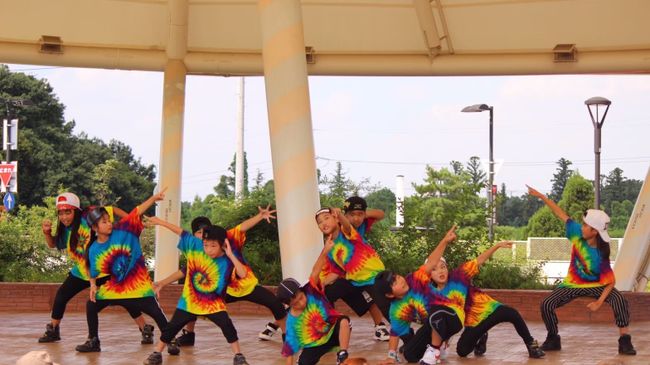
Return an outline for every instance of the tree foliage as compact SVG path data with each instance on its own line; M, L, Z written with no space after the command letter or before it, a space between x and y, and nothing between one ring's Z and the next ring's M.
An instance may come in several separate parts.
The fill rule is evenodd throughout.
M551 182L553 183L550 195L549 196L552 200L557 201L561 199L566 185L569 179L573 173L573 170L569 169L569 166L572 165L572 162L564 158L560 158L557 162L558 166Z

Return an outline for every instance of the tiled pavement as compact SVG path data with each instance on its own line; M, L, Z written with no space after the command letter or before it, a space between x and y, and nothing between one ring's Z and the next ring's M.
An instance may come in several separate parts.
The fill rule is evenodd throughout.
M152 345L141 345L139 332L126 313L109 312L100 314L101 353L81 354L73 350L76 345L85 341L86 326L84 313L68 313L63 320L61 329L62 341L51 344L38 344L37 339L43 332L50 313L22 313L0 312L0 332L3 336L0 364L13 365L22 354L32 350L47 350L56 362L62 365L123 365L140 364L152 350ZM638 322L631 326L634 344L638 352L637 356L618 356L617 351L618 332L613 324L598 324L582 325L578 323L561 323L560 327L563 338L563 351L548 354L544 360L528 359L525 348L511 325L502 324L492 329L488 343L488 351L484 357L476 358L471 355L466 358L459 358L453 350L442 364L564 364L568 365L591 364L650 364L650 322ZM185 365L232 364L232 355L226 342L218 328L208 321L198 321L196 346L182 349L181 356L164 356L164 365ZM233 320L238 330L242 349L250 364L285 364L279 353L282 341L279 337L269 342L258 341L257 334L264 327L268 317L234 316ZM368 359L369 364L376 364L386 356L387 343L378 343L371 339L372 326L368 318L353 318L353 332L350 352L353 357L362 356ZM542 322L531 322L529 326L534 337L541 341L546 334ZM334 357L331 353L322 358L321 364L334 364ZM450 350L454 349L455 343L453 338ZM160 334L156 328L156 337Z

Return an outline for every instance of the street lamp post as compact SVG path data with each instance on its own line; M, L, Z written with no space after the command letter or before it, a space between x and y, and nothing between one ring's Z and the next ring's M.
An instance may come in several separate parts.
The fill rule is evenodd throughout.
M594 181L595 197L595 209L600 209L600 164L601 142L601 129L608 111L611 104L611 101L603 97L593 97L586 100L585 103L588 109L594 129L594 142L595 164L595 177ZM599 107L606 107L601 118L599 115Z
M489 211L488 228L489 228L488 237L490 242L494 242L494 224L496 219L495 215L494 194L493 190L494 176L493 140L493 107L485 104L475 104L464 108L460 111L465 112L478 112L489 111L489 161L488 184L488 207Z

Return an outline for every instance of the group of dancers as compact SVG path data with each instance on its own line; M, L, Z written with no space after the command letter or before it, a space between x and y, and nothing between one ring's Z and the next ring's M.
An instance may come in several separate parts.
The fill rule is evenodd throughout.
M424 365L438 364L445 358L450 338L462 331L455 347L458 356L483 356L487 349L488 331L498 323L508 322L513 324L530 358L543 358L546 351L561 350L556 309L578 297L593 297L587 308L596 312L605 301L612 306L619 331L618 352L625 355L636 355L629 332L629 312L627 300L614 288L615 280L609 259L608 217L604 211L589 209L581 224L573 220L556 203L529 186L529 194L543 200L566 225L567 237L571 243L571 260L567 277L541 304L542 317L548 332L542 346L534 339L521 315L515 309L497 301L471 284L481 267L498 249L511 247L511 241L499 242L474 258L453 269L447 267L443 252L457 239L456 226L452 227L419 268L405 276L387 269L366 236L374 223L384 218L384 211L368 208L365 200L357 196L346 199L343 209L322 207L315 214L316 224L324 236L325 243L305 285L292 278L283 279L275 294L261 285L243 254L247 231L262 221L270 222L276 212L269 207L259 207L256 215L229 229L214 224L206 217L196 217L191 224L192 233L157 217L141 217L155 202L164 199L165 189L128 212L112 206L82 208L76 195L66 192L55 198L58 222L55 233L49 220L43 222L42 227L48 247L67 251L73 268L56 293L50 321L39 343L61 341L60 325L69 299L89 287L89 299L86 305L88 339L75 349L80 352L100 352L98 316L105 307L124 306L142 333L141 344L154 344L154 326L145 322L144 313L153 319L161 334L153 352L142 363L146 365L162 365L164 348L171 355L179 355L181 346L193 346L195 341L194 324L198 316L206 318L219 327L231 348L234 365L249 364L241 350L236 328L227 312L227 303L245 300L268 307L274 317L258 335L260 340L270 340L275 333L282 332L282 353L288 365L297 364L317 364L325 353L336 350L336 364L349 362L351 319L334 309L334 303L341 299L360 317L369 313L374 325L372 339L388 342L388 354L382 364L396 364L401 358ZM187 263L167 278L155 283L150 278L140 244L139 237L145 225L162 227L180 236L177 246ZM156 298L162 287L184 278L184 285L175 311L169 322Z

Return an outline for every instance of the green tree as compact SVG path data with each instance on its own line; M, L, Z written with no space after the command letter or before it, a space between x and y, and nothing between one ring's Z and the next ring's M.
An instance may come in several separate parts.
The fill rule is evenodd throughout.
M566 159L562 158L557 161L558 166L551 182L553 183L550 196L549 196L552 200L557 201L561 199L562 195L568 180L571 176L573 174L573 170L569 169L569 166L572 165L572 162Z
M221 175L219 182L214 188L216 195L223 198L234 199L235 195L235 184L236 158L236 154L235 154L231 163L227 170L231 173L228 175ZM248 165L246 152L244 152L244 174L243 189L242 194L245 198L249 193L248 182Z
M481 165L480 158L476 156L472 156L467 164L467 170L472 178L472 183L478 186L483 187L487 184L487 177L486 172L482 170Z
M561 199L558 204L571 218L580 223L585 211L590 208L594 198L593 185L587 179L576 173L569 178L566 185ZM528 235L535 237L563 237L565 233L564 223L559 220L546 205L535 213L530 219L527 227Z

